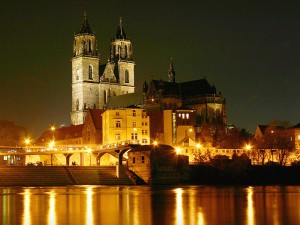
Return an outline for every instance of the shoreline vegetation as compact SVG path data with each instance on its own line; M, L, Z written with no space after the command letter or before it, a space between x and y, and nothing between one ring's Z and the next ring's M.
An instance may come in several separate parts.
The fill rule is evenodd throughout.
M250 165L246 167L239 168L230 166L225 166L221 168L214 167L213 165L204 164L198 165L190 166L190 178L188 184L201 185L245 185L249 186L288 185L300 185L300 166L289 166L267 165Z

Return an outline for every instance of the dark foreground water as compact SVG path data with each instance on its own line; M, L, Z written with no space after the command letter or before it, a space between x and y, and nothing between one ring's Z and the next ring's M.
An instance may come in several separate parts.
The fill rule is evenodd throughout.
M196 225L226 224L235 225L245 224L250 225L279 225L300 224L300 186L237 187L186 186L178 187L119 186L70 186L66 187L0 188L1 219L0 224L5 225L21 224L26 225L44 224L53 225L61 225L65 224L76 225L91 225L95 224L108 225Z

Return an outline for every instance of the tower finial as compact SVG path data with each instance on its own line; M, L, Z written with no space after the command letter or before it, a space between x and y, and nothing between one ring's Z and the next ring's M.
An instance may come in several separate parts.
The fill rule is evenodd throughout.
M119 25L121 29L123 26L122 17L119 17Z
M168 72L169 82L171 82L175 83L175 72L173 63L173 59L171 56L169 70Z

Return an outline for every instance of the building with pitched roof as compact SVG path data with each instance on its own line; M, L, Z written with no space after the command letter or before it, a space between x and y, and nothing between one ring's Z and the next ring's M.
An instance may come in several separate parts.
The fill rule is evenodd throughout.
M226 105L225 98L223 98L221 92L217 93L215 85L210 85L205 78L192 81L177 83L175 79L175 72L173 62L171 61L168 74L169 80L165 82L163 79L157 80L151 79L149 82L145 81L143 86L144 104L144 108L148 111L154 111L173 110L181 108L185 108L194 109L196 112L196 123L199 125L203 123L219 123L226 124Z

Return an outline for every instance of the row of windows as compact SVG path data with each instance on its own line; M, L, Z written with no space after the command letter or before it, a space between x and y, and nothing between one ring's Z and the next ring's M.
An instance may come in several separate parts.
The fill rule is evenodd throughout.
M88 72L88 78L89 80L93 80L93 69L92 65L89 65ZM127 70L125 70L125 83L129 83L129 71ZM76 80L79 80L79 73L77 68Z
M178 116L179 117L183 119L189 119L189 113L179 113Z
M136 133L131 133L131 140L138 140L138 134ZM121 134L120 133L116 133L115 136L116 140L121 140ZM143 144L147 144L148 142L148 140L144 138L143 137L142 142Z
M116 120L115 125L116 128L120 128L121 126L121 121L120 120ZM137 122L135 121L132 122L132 127L135 127L133 128L137 127ZM146 122L142 122L142 126L146 126L149 124Z
M137 113L136 115L136 110L132 110L132 116L135 117L136 117ZM120 112L118 111L116 111L116 116L119 116L120 114Z

